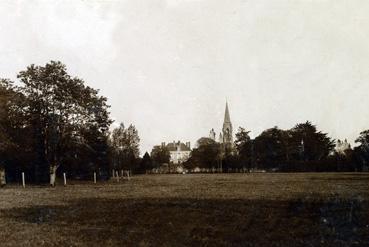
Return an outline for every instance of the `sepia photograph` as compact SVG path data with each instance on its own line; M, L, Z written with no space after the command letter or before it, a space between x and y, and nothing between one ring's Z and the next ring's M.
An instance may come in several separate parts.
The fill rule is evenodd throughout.
M369 246L369 1L362 0L37 0L0 0L0 246L141 246L224 246L257 247Z

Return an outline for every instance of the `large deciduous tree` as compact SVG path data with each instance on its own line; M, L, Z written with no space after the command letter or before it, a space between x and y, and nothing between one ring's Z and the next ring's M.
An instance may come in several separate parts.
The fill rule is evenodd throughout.
M291 136L290 143L294 148L292 148L295 159L297 160L299 159L305 161L318 161L326 159L330 153L334 150L335 143L327 134L317 130L316 126L311 123L312 122L306 121L308 122L298 124L293 128L290 131Z
M366 131L362 131L359 136L359 137L354 141L360 145L356 147L355 147L354 151L355 161L357 163L355 169L356 170L362 170L364 166L365 167L369 167L369 130L364 130Z
M111 145L113 152L113 167L117 169L117 168L122 169L134 169L137 164L139 157L139 144L140 140L137 129L131 124L127 129L122 122L119 127L115 128L112 132L111 139Z
M186 163L191 164L195 164L199 167L206 168L218 167L220 166L221 158L221 145L213 140L213 139L205 137L201 137L197 142L197 148L193 149L191 153L189 162Z
M57 169L60 165L78 157L76 152L83 148L96 152L93 146L97 140L104 141L107 137L107 132L111 123L108 110L107 99L98 95L98 91L90 87L85 85L84 81L78 78L72 77L67 73L66 66L60 62L52 61L43 66L31 65L17 75L20 83L16 91L24 97L24 103L18 106L18 111L23 117L21 126L30 130L31 146L35 155L35 159L33 163L35 178L39 181L45 181L49 177L50 184L54 187Z
M169 164L170 158L170 152L166 146L162 145L163 146L154 146L151 152L151 157L153 162L153 166L158 167L159 167L163 164Z
M138 171L143 173L147 171L152 169L153 167L153 163L152 159L149 154L150 153L146 152L145 153L140 163L140 167L139 167Z
M7 160L6 157L9 151L10 146L12 146L13 142L10 137L8 133L9 133L10 122L9 113L10 107L11 107L9 103L14 95L13 91L11 88L12 86L10 82L6 80L1 80L0 83L0 186L4 186L6 183L6 178L5 169Z
M289 152L290 148L289 143L289 137L290 139L289 131L282 130L277 127L273 127L262 132L259 136L255 138L254 143L254 151L258 165L265 168L274 168L278 166L282 163L289 160Z
M5 184L5 170L9 174L8 178L14 180L17 172L19 173L19 168L24 168L28 160L33 157L31 150L32 149L29 126L25 122L25 115L23 110L27 105L27 100L22 93L18 91L18 88L14 86L14 83L6 79L0 79L0 161L1 179L3 184Z
M236 132L235 146L237 150L238 157L238 161L241 168L250 168L251 164L253 158L252 141L249 135L250 131L246 131L243 127L239 127L237 134Z

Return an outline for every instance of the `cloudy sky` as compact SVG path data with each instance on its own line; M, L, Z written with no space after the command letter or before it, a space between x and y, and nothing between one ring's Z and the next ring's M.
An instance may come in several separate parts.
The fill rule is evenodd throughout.
M90 86L101 89L101 94L108 97L112 115L117 122L132 123L138 128L141 139L141 153L164 141L178 140L195 142L200 136L206 136L212 127L219 133L222 124L226 98L229 102L231 118L235 129L241 126L252 131L252 136L256 136L263 130L277 125L281 128L292 128L297 122L311 121L334 138L346 138L352 143L361 131L369 128L369 1L341 0L264 0L236 0L228 1L206 0L183 0L77 1L28 1L0 0L0 77L14 79L17 73L31 63L43 65L50 60L59 60L66 64L70 74L84 79Z

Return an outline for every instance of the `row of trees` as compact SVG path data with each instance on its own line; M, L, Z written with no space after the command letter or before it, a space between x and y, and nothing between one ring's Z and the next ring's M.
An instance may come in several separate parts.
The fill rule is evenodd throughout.
M250 139L249 132L240 127L236 135L236 139L233 145L220 144L209 138L200 138L197 143L197 148L192 151L190 159L186 162L185 166L191 170L195 167L206 168L217 168L221 167L225 170L234 169L264 169L284 171L357 171L361 170L368 165L369 157L369 131L362 132L356 141L359 145L353 149L349 148L340 153L335 151L335 141L320 131L310 122L306 122L297 125L291 129L287 130L283 130L276 127L271 128L264 131L254 139Z
M138 161L135 172L139 173L145 173L153 169L162 167L163 164L170 164L170 153L168 149L164 146L154 146L151 152L151 156L147 151L143 156L142 159L138 160Z
M97 90L85 85L83 80L69 75L64 64L52 60L44 66L31 65L17 75L17 82L0 78L0 184L5 182L5 172L8 180L16 180L20 178L20 173L25 172L28 181L39 182L49 182L54 186L57 173L62 171L73 177L90 177L93 172L107 176L112 169L126 169L143 172L169 162L170 155L166 147L155 146L150 156L147 152L141 160L139 156L139 138L137 129L132 125L126 127L122 124L111 132L109 130L112 123L106 98L100 95ZM309 122L295 125L291 130L282 130L276 127L266 130L253 140L249 137L249 132L242 128L237 132L235 143L231 145L220 144L208 138L199 139L196 148L191 152L191 157L185 165L189 168L197 167L247 168L255 168L303 171L314 170L360 170L369 164L369 131L364 131L356 141L359 145L353 149L346 150L343 154L334 152L335 142Z
M17 75L18 80L16 83L6 79L0 79L0 183L5 183L5 172L8 180L12 181L19 180L21 172L25 172L28 181L39 183L49 182L54 186L57 173L62 171L67 172L69 176L82 178L88 176L95 172L101 175L107 175L112 168L121 169L129 169L139 162L139 137L136 129L132 124L127 128L122 124L110 134L109 129L112 122L110 117L106 98L99 95L99 91L85 85L83 80L69 75L64 64L56 61L52 61L43 66L31 65Z

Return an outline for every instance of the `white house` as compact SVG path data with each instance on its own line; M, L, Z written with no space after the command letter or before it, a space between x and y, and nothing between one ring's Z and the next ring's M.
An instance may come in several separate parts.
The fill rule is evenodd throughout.
M191 151L190 142L186 142L186 144L183 143L179 141L177 142L173 141L172 143L168 143L166 146L170 153L170 162L174 164L180 164L186 161L187 161L190 156Z

